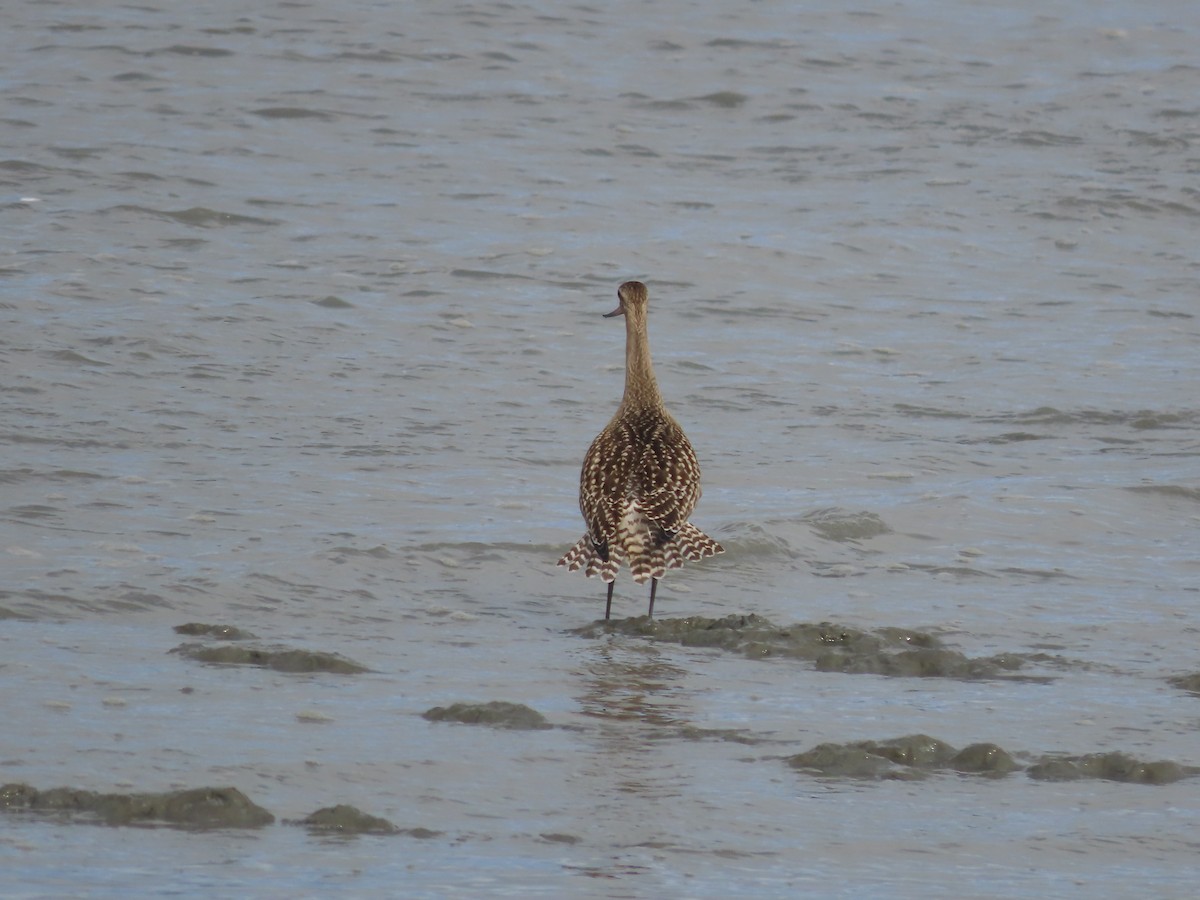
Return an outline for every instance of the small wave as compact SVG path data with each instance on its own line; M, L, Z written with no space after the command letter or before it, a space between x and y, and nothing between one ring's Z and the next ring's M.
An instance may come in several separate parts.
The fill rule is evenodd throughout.
M851 512L835 507L812 511L802 518L819 536L827 540L838 542L856 542L891 533L892 529L877 514L867 511Z
M1200 502L1200 488L1168 484L1156 484L1152 485L1139 485L1127 487L1126 490L1136 493L1160 495L1170 498L1179 498L1187 500Z
M202 227L237 225L261 225L268 226L280 224L274 220L219 211L204 207L193 207L181 210L163 210L131 204L120 204L101 210L103 214L118 212L132 212L175 221L187 225Z

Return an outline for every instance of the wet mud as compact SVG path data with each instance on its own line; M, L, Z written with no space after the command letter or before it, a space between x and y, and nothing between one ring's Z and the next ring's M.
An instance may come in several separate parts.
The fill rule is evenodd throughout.
M11 783L0 786L0 810L13 814L30 813L52 818L63 824L94 824L110 826L166 827L184 830L253 829L276 823L276 817L233 787L208 787L160 793L103 793L67 787L39 790L23 783ZM304 827L314 834L359 835L404 835L421 839L436 837L442 833L424 828L401 829L386 819L368 814L351 805L341 804L317 810L301 820L283 820L282 824Z
M599 620L572 632L582 637L595 638L608 634L622 634L693 647L711 647L753 658L791 658L810 661L818 671L905 677L936 677L966 680L1017 678L1024 680L1046 680L1043 676L1013 675L1030 661L1047 661L1049 657L1010 653L974 658L945 646L934 633L888 626L870 631L831 623L803 623L781 626L753 613L713 619L700 616L672 619L649 619L645 616L620 620Z
M1158 785L1171 783L1200 774L1200 767L1183 765L1167 760L1144 762L1121 752L1087 754L1083 756L1045 757L1027 770L1028 777L1043 781L1068 781L1092 778L1125 783Z
M519 730L539 730L553 728L540 713L525 705L506 701L493 701L484 703L455 703L448 707L435 707L422 714L425 719L431 721L440 721L487 725L492 727Z
M308 673L361 674L371 671L366 667L335 653L299 649L286 647L248 646L233 644L212 645L189 643L173 648L170 652L204 664L259 667L287 673Z
M1043 755L1027 767L1019 763L1013 754L992 743L976 743L959 750L939 739L923 734L916 734L883 741L864 741L841 744L825 743L785 759L788 765L800 771L826 778L896 780L920 780L940 771L994 777L1002 777L1022 770L1029 778L1040 781L1064 781L1095 779L1137 784L1164 785L1200 774L1200 767L1185 766L1171 761L1144 762L1121 752L1094 753L1081 756Z
M112 826L163 825L186 829L256 828L275 822L274 815L251 801L235 787L208 787L160 793L102 793L65 787L39 790L25 784L13 783L0 787L0 807L8 811L29 811L58 817L65 821L103 824Z
M259 645L244 646L238 643L186 643L173 648L170 652L205 664L260 667L287 673L312 673L361 674L371 671L367 667L335 653L277 646ZM227 624L210 624L193 622L173 627L176 633L187 636L207 638L223 642L239 642L257 639L257 635L247 630Z
M386 819L368 814L351 805L341 804L320 809L296 823L305 827L315 833L329 833L349 835L356 834L397 834L401 832L399 828Z

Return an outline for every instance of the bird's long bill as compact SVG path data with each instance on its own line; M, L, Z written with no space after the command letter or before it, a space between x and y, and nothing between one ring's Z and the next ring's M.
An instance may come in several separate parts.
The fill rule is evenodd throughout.
M611 312L602 316L608 318L620 316L623 316L625 312L623 304L619 304L618 307Z

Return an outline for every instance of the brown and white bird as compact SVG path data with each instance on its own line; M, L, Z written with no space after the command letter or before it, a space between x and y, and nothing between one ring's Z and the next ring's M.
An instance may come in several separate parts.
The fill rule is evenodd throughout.
M612 419L591 444L584 459L580 481L580 507L588 532L557 563L573 571L584 568L588 578L598 574L608 584L605 618L610 618L615 577L622 563L627 564L636 583L651 581L648 617L653 615L656 587L666 570L681 567L685 559L695 561L723 552L721 545L687 521L701 495L699 466L692 447L681 427L665 408L652 367L647 328L648 292L643 283L632 280L619 286L619 307L604 317L626 317L626 373L623 400Z

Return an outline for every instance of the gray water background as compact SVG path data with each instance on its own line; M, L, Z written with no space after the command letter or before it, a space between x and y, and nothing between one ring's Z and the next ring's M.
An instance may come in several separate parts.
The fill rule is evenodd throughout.
M990 740L1021 754L1111 751L1200 765L1200 702L1164 680L1200 668L1198 216L1200 200L1200 7L1188 2L808 3L269 3L16 3L0 9L0 609L0 780L114 791L232 784L285 820L340 802L441 836L322 841L295 827L222 833L90 828L0 817L0 893L6 896L730 896L1191 896L1200 873L1200 786L932 778L918 783L819 781L780 761L813 745L925 732L958 745ZM860 677L624 638L584 640L568 632L601 615L603 587L553 565L583 531L576 505L578 462L620 397L623 331L602 315L628 277L650 284L652 345L663 394L699 452L706 490L694 518L728 553L670 575L658 591L660 617L756 612L774 621L927 628L970 656L1041 652L1067 661L1038 682ZM343 653L374 670L356 679L205 667L168 653L185 621L230 622L277 643ZM490 698L525 702L562 729L519 734L423 721L430 706ZM814 524L857 515L887 525L877 537L832 540ZM678 738L678 724L752 734L760 743ZM615 615L644 613L645 590L619 580Z

